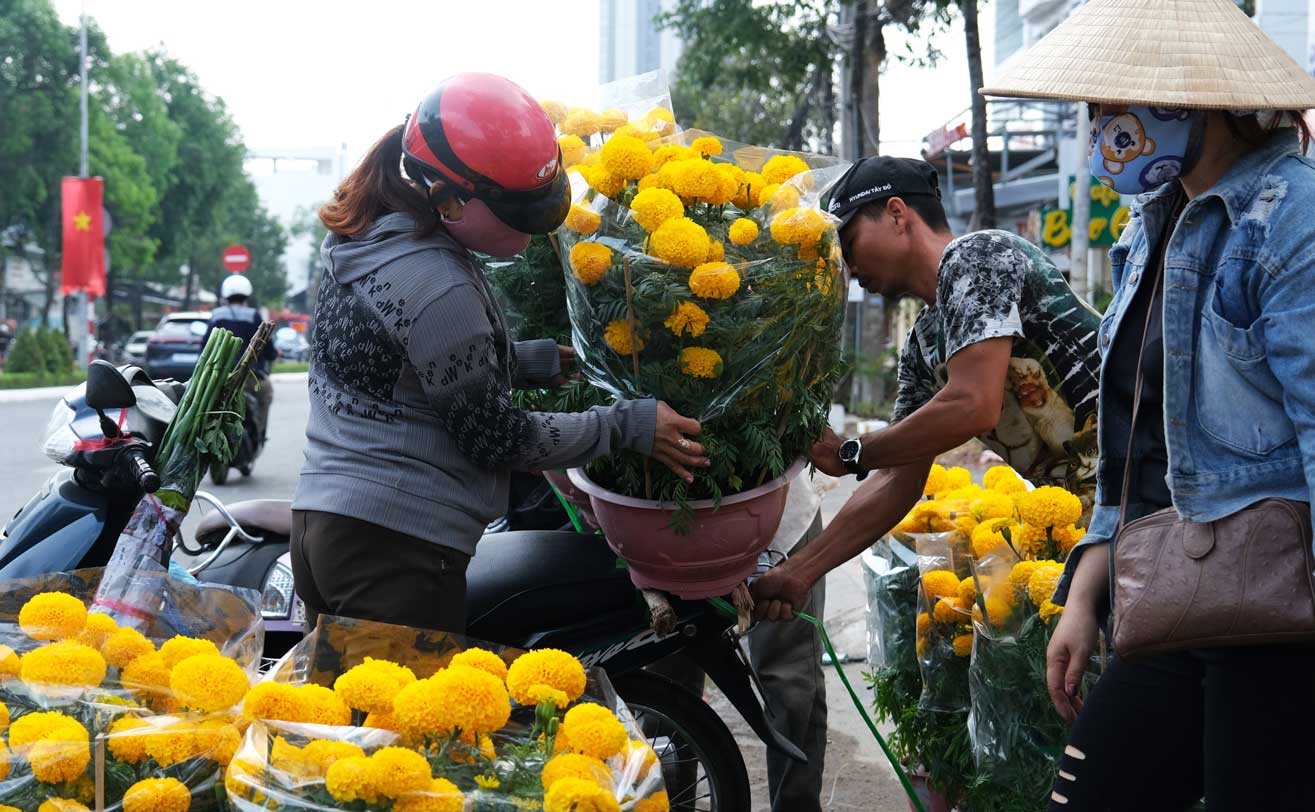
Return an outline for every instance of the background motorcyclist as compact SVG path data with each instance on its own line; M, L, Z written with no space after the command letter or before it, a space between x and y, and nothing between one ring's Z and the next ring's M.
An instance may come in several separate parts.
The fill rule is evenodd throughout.
M262 321L261 313L249 303L253 290L251 282L242 274L231 274L221 283L220 296L226 302L212 312L206 334L206 340L215 328L225 328L244 341L244 347L254 336ZM260 442L264 443L269 414L273 398L273 389L269 379L272 362L277 358L277 349L271 341L252 365L253 375L248 384L248 388L256 397L258 408L254 416Z

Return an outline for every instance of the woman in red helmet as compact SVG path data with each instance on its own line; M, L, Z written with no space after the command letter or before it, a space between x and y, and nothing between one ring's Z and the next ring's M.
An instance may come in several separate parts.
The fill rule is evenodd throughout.
M310 412L305 459L294 501L292 556L297 591L312 618L322 612L460 633L465 627L465 569L486 524L507 511L509 472L568 467L626 449L648 454L689 479L689 468L709 465L703 447L686 436L698 435L701 426L654 400L625 401L579 414L530 414L512 406L511 388L547 386L562 380L562 362L571 358L551 340L513 342L488 284L468 251L511 257L526 247L530 235L551 232L563 222L571 200L553 126L537 103L519 86L495 75L454 75L426 98L406 123L385 134L319 213L330 232L320 249L325 271L319 289L310 377Z

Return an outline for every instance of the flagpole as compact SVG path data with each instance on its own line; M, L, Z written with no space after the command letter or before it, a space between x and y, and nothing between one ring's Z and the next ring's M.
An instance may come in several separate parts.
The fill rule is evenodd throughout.
M89 176L88 142L89 138L88 107L88 74L87 29L84 0L80 15L80 33L79 37L80 55L80 177L85 178ZM89 294L84 290L76 293L74 313L77 347L77 363L85 369L89 364L91 350Z

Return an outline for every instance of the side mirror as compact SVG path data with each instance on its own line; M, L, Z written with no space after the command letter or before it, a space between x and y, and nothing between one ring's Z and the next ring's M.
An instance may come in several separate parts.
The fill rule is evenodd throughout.
M85 400L89 407L98 411L127 408L136 405L136 397L131 385L115 367L103 360L96 360L88 367Z

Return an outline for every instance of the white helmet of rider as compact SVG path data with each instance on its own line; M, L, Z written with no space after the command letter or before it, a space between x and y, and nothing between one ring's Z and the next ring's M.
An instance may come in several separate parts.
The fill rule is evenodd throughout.
M231 274L222 281L220 293L223 300L227 300L236 297L241 297L250 298L253 292L253 288L250 281L243 274Z

